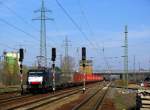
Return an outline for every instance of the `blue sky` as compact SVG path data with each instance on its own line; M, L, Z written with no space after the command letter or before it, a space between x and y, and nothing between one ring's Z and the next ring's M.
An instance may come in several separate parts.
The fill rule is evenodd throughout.
M88 58L94 57L93 60L95 69L107 69L106 64L104 60L104 56L102 50L103 46L105 49L105 57L119 57L116 59L107 59L109 63L113 69L123 69L123 58L120 57L123 56L123 50L122 46L124 42L124 26L128 24L129 50L129 68L132 69L133 67L133 56L136 55L136 66L138 69L138 63L140 62L142 67L148 69L150 66L149 62L150 58L149 51L150 53L150 13L150 0L58 0L67 11L82 29L88 38L94 45L91 45L83 36L72 23L64 13L58 5L55 0L45 0L46 7L52 11L52 13L48 13L47 16L54 18L56 22L52 21L47 21L47 39L48 57L50 57L50 53L51 47L56 47L59 54L64 54L64 40L66 35L70 41L69 54L77 60L81 57L76 57L78 54L76 50L83 46L87 46L87 54ZM26 49L26 53L24 63L30 65L31 65L35 62L35 58L39 53L39 41L40 35L38 30L40 29L40 21L32 21L32 19L38 17L39 15L38 13L34 13L33 11L39 9L41 5L41 0L1 0L0 7L0 42L0 53L2 54L4 50L13 51L13 48L18 49L20 44ZM4 20L10 23L28 33L30 33L31 37L17 30L16 30L3 22L1 21ZM59 56L57 59L59 65Z

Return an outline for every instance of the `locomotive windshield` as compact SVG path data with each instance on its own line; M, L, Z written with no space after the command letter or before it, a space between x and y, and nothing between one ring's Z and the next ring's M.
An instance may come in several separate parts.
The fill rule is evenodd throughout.
M42 76L43 74L43 72L29 72L29 76Z

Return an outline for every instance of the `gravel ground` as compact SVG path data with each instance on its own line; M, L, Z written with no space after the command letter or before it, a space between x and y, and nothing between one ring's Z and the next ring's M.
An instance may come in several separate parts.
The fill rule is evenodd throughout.
M109 98L105 98L103 102L103 104L100 110L116 110L113 100Z
M95 85L97 86L93 86L92 90L88 90L84 93L86 94L80 93L80 97L79 95L78 99L73 100L68 103L67 103L56 109L57 110L70 110L82 101L88 96L94 93L92 92L98 89L99 86L100 88L100 85Z
M75 100L70 102L67 104L65 104L56 110L70 110L80 102L87 96L82 94L79 98Z
M130 93L122 93L123 89L114 88L110 88L108 92L107 96L104 101L103 104L102 109L100 110L124 110L122 109L127 110L135 110L136 102L136 93L133 91L128 92Z
M107 93L105 100L104 98L103 104L101 108L101 110L116 110L115 105L115 103L113 101L114 95L116 92L116 90L114 89L109 88L108 92Z
M80 98L80 95L79 94L75 94L75 95L70 96L72 97L67 97L64 99L62 99L51 104L49 104L43 107L38 108L37 110L66 110L66 108L62 106L65 104L67 104L71 102ZM61 106L61 108L57 108L60 107ZM65 101L64 102L64 100L65 100Z
M123 110L121 109L130 110L134 110L136 105L136 93L134 92L128 93L124 93L120 92L123 91L121 89L117 89L116 94L113 96L115 96L114 99L116 107L117 110Z
M78 93L68 97L67 96L64 100L64 98L60 100L53 102L55 103L48 104L44 106L37 109L38 110L70 110L85 98L90 94L94 93L92 92L93 90L94 88L94 90L98 88L99 87L101 87L99 85L95 84L92 88L88 88L85 93L84 95L82 92L82 91Z

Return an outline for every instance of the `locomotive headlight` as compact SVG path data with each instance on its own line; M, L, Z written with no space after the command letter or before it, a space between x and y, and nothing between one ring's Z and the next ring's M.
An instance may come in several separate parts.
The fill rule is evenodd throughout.
M29 75L28 80L29 83L34 82L42 82L43 81L43 77L41 76L36 77L38 76L30 76Z

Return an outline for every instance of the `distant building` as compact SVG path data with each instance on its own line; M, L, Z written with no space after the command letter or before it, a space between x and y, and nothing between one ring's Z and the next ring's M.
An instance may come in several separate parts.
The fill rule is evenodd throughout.
M4 56L5 68L6 66L10 74L12 74L16 73L17 69L18 71L19 65L19 53L17 52L5 52Z
M93 61L91 60L86 60L85 66L86 64L85 69L85 73L88 74L92 74L93 72ZM81 59L80 61L80 73L84 72L83 71L83 64Z

